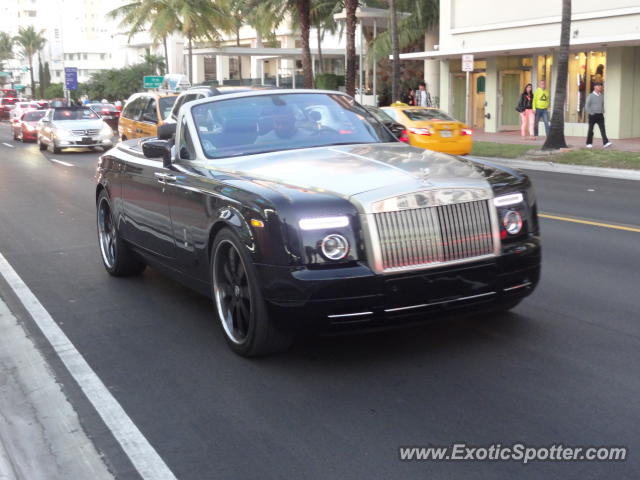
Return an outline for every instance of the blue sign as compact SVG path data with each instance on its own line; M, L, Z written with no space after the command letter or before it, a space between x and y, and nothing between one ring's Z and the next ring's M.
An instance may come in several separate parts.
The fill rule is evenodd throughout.
M78 86L78 79L77 77L78 73L76 67L65 67L65 84L67 90L77 90Z

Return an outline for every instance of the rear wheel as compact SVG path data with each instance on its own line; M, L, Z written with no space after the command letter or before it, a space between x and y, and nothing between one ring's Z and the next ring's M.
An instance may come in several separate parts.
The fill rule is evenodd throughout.
M105 268L110 275L117 276L130 276L139 274L145 269L145 265L131 250L128 244L123 240L119 236L107 193L104 189L98 197L97 206L97 226L101 255Z
M284 350L290 346L293 333L279 329L269 317L258 283L257 272L250 257L242 243L230 229L223 229L216 237L212 250L212 284L216 315L221 323L228 343L234 352L243 356L257 356Z

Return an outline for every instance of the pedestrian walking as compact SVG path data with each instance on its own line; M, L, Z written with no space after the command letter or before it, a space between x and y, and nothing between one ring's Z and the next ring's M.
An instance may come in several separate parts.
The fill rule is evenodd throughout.
M420 82L419 89L416 93L416 102L417 106L428 107L432 107L432 102L431 97L429 93L426 88L426 82Z
M545 80L540 80L539 85L534 94L533 98L532 107L535 113L534 124L534 136L538 138L539 130L539 123L542 118L545 128L545 133L548 137L550 127L548 110L550 103L550 94L548 88L547 90Z
M519 99L516 109L520 114L520 128L522 138L527 136L526 132L528 131L528 139L533 139L534 133L534 123L533 98L532 84L527 84Z
M402 102L405 103L410 106L415 106L415 92L413 89L409 89L405 94L402 99Z
M602 83L595 83L593 92L586 99L585 110L588 115L588 121L587 148L592 148L594 127L597 123L601 134L604 148L609 148L612 144L608 139L605 129L604 108L604 97L602 91Z

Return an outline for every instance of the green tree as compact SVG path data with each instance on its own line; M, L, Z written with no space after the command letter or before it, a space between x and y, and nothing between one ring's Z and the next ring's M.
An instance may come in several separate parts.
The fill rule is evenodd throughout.
M322 43L326 32L335 33L337 30L337 24L334 18L334 14L338 13L342 6L342 0L312 0L311 4L310 17L311 24L316 30L318 50L318 57L319 63L318 74L324 74L324 61L322 51Z
M48 85L45 89L43 98L49 99L58 98L62 98L64 95L64 91L62 83L55 83Z
M38 94L40 98L43 98L44 94L44 86L42 81L44 74L44 69L41 60L41 59L39 55L38 62L38 68L39 90L39 94ZM35 96L35 91L34 93L34 98Z
M150 49L146 48L143 57L143 62L151 67L155 75L164 75L165 71L165 63L163 57L159 55L155 55L150 52Z
M13 49L14 41L12 37L8 33L4 32L0 32L0 71L4 68L2 63L6 60L13 58Z
M143 77L147 75L155 75L154 66L146 63L141 63L118 69L103 70L93 75L87 83L79 86L79 90L88 95L90 98L99 99L105 98L110 100L125 99L134 93L139 92L143 87Z
M568 73L568 63L570 40L571 16L572 7L571 0L562 0L562 13L561 28L560 45L558 53L557 76L553 108L550 129L542 149L547 150L563 148L567 147L564 131L564 109L566 101Z
M19 47L21 55L26 58L29 64L29 68L31 85L31 89L32 95L35 95L35 82L33 72L33 56L37 53L44 47L46 40L44 37L44 30L36 31L33 26L19 28L18 35L14 37L14 41Z
M172 0L179 24L179 29L183 35L187 38L188 54L188 78L191 83L193 80L193 42L198 39L205 38L211 41L215 41L221 38L219 31L230 31L233 27L233 20L230 14L228 4L222 0L215 3L210 0Z
M48 88L51 84L51 76L50 72L49 63L45 61L44 67L43 76L41 80L40 79L41 85L44 85L44 89Z
M167 43L167 36L179 30L180 28L180 23L177 16L175 0L136 0L130 2L107 13L108 16L115 19L120 18L121 20L119 27L125 30L128 36L128 42L137 32L149 31L154 44L162 43L164 54L164 65L168 70L169 62Z

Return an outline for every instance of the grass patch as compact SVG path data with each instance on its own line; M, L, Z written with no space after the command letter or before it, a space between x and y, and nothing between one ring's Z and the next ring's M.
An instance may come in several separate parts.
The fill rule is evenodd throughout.
M559 163L579 165L585 165L598 167L630 169L640 170L640 152L632 152L609 150L600 150L583 149L574 151L552 155L543 160Z
M479 156L488 157L509 158L513 159L521 157L529 150L535 147L537 145L527 145L511 144L492 142L488 142L474 141L471 155L475 155Z

